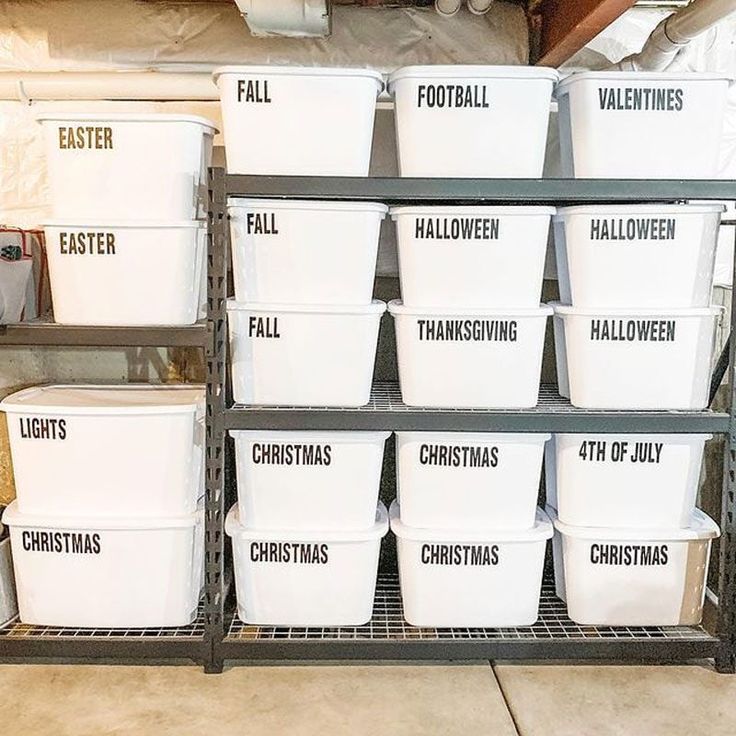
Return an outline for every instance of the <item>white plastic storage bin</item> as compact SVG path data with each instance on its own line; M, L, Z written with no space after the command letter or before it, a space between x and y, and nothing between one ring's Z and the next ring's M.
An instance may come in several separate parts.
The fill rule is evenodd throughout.
M111 517L177 516L193 512L203 492L204 390L199 387L134 385L114 386L56 385L29 388L6 397L0 404L0 410L7 412L8 425L19 512L46 516Z
M540 301L550 219L556 210L549 207L461 207L434 206L392 208L391 214L397 225L398 249L402 298L405 305L413 307L504 308L520 307L524 308L537 307Z
M216 129L211 121L194 116L170 114L104 113L87 114L69 113L45 113L36 117L44 127L53 217L78 220L133 220L176 221L196 219L207 215L207 170L211 163L212 143Z
M399 375L403 401L409 406L475 408L525 408L537 406L542 357L547 318L553 312L550 307L542 306L535 309L481 310L411 308L393 300L388 307L395 321Z
M695 510L687 527L683 529L654 530L575 527L553 520L562 542L552 549L562 550L564 567L564 594L570 618L580 625L647 626L695 625L701 622L711 541L720 534L717 524L701 511Z
M537 620L546 544L554 531L545 513L537 509L535 525L526 531L446 531L418 529L402 524L398 503L391 506L391 528L396 536L401 589L405 618L412 626L429 627L499 627L530 626Z
M242 199L228 199L228 210L232 235L233 271L236 299L245 302L311 304L370 304L373 292L380 227L388 208L377 203Z
M238 616L245 623L263 625L290 626L359 626L369 621L372 613L381 540L388 530L387 512L383 505L379 503L374 525L367 530L346 532L309 531L293 532L268 531L247 529L241 520L237 505L231 509L226 520L226 533L232 537Z
M390 436L389 432L246 431L234 430L230 432L235 441L235 449L239 507L242 518L247 527L256 529L345 531L368 529L374 524L379 491L385 440Z
M205 263L206 229L200 222L136 223L88 221L84 223L56 221L45 226L48 259L55 321L61 324L131 326L164 325L189 325L197 321L199 309L205 295L201 294L201 276Z
M410 66L398 70L389 77L389 90L394 97L400 174L409 177L540 177L543 171L552 91L559 74L553 69L523 66L488 66L438 65L434 66Z
M229 66L215 69L214 76L220 91L228 172L235 174L338 176L366 176L369 171L376 101L384 85L380 73L368 69L259 66Z
M20 617L22 623L48 626L98 628L124 628L175 627L189 625L194 621L204 580L204 515L202 511L181 517L103 519L96 517L27 515L20 513L16 500L6 510L3 519L10 529Z
M659 205L599 205L562 208L554 219L554 227L557 267L561 301L578 307L601 308L663 307L668 308L706 307L710 305L720 217L725 208L721 204Z
M557 509L561 522L575 526L668 529L688 526L695 507L705 443L712 435L624 434L557 434L549 444L548 456L554 455L553 462L547 466L553 491L548 483L547 502Z
M712 352L716 323L722 310L716 307L684 310L622 309L592 310L555 305L555 313L562 319L554 321L555 329L564 331L565 357L568 376L561 379L561 386L567 383L572 404L577 407L591 409L642 409L701 410L707 406ZM565 367L558 362L558 374ZM555 342L559 346L561 342L559 334Z
M527 529L534 527L544 445L550 434L429 432L397 432L398 499L401 506L401 519L408 526L417 528L454 530Z
M377 300L366 306L290 305L245 304L230 300L227 305L232 363L232 379L234 399L237 403L283 406L332 406L357 407L369 402L381 315L385 312L386 304Z
M650 72L599 71L573 74L564 79L557 88L560 153L564 175L580 178L618 178L706 179L716 177L729 82L725 77L713 74Z

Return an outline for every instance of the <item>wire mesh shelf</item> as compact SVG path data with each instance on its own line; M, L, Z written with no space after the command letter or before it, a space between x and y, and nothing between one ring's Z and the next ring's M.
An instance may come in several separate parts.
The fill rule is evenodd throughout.
M461 640L472 641L567 640L694 640L710 641L714 638L702 627L620 627L582 626L571 621L567 615L566 606L555 594L554 583L547 581L542 585L539 618L534 625L527 627L500 628L418 628L405 623L398 576L390 574L379 574L372 620L364 626L331 628L315 627L306 628L246 625L234 616L226 640L244 643L267 640L280 641L299 640L383 641L392 640L410 641L414 640L431 641Z
M136 629L83 628L36 626L22 623L16 618L0 628L0 646L3 639L44 639L48 640L69 639L118 639L129 640L166 639L202 639L205 634L205 619L203 602L199 604L196 620L190 625L182 627Z

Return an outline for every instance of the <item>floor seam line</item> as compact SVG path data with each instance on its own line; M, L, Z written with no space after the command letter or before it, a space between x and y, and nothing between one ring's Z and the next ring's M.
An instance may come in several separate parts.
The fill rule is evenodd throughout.
M496 671L496 668L493 662L489 662L491 670L500 692L514 729L517 736L523 736L522 732L514 713L511 707L509 699L506 692Z

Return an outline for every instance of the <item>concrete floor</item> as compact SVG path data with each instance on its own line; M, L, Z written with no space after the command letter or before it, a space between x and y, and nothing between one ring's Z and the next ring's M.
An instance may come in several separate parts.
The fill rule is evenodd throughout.
M10 665L0 667L0 730L8 736L190 736L208 734L223 736L328 736L332 734L356 736L514 736L733 736L736 732L736 676L718 675L705 666L665 667L597 666L526 666L477 664L469 665L371 665L231 668L221 675L205 675L196 667L126 667L122 666Z

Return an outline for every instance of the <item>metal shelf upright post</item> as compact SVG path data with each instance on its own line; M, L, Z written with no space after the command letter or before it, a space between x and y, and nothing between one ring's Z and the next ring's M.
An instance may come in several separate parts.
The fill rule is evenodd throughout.
M375 382L370 403L359 409L245 407L232 404L228 386L227 343L223 333L217 344L216 365L208 376L212 390L223 399L213 403L213 410L223 412L218 426L223 438L214 438L209 451L221 453L216 468L223 480L208 488L208 542L224 566L223 529L226 495L234 499L232 480L223 477L233 445L223 440L229 429L486 431L490 432L715 433L726 435L727 448L723 481L717 629L714 634L701 626L665 627L581 627L570 620L549 579L543 584L539 620L531 627L496 629L418 629L404 623L397 575L379 574L373 619L365 626L336 628L255 627L240 623L229 605L231 592L225 568L218 569L219 588L212 576L212 617L218 621L217 637L213 639L212 671L220 670L225 661L397 659L524 659L650 662L713 659L721 672L736 672L736 358L736 340L730 339L730 352L719 360L712 383L717 388L727 367L731 390L729 411L590 411L573 408L552 386L541 386L539 406L524 410L440 410L411 408L403 404L397 383ZM246 176L228 175L220 169L211 170L210 234L212 242L221 244L225 267L229 269L230 236L225 203L227 197L284 198L347 201L375 201L391 204L551 204L673 202L690 199L736 200L736 181L637 180L505 179L496 180ZM224 329L228 277L221 277L209 320ZM732 305L732 325L736 324L736 304Z

